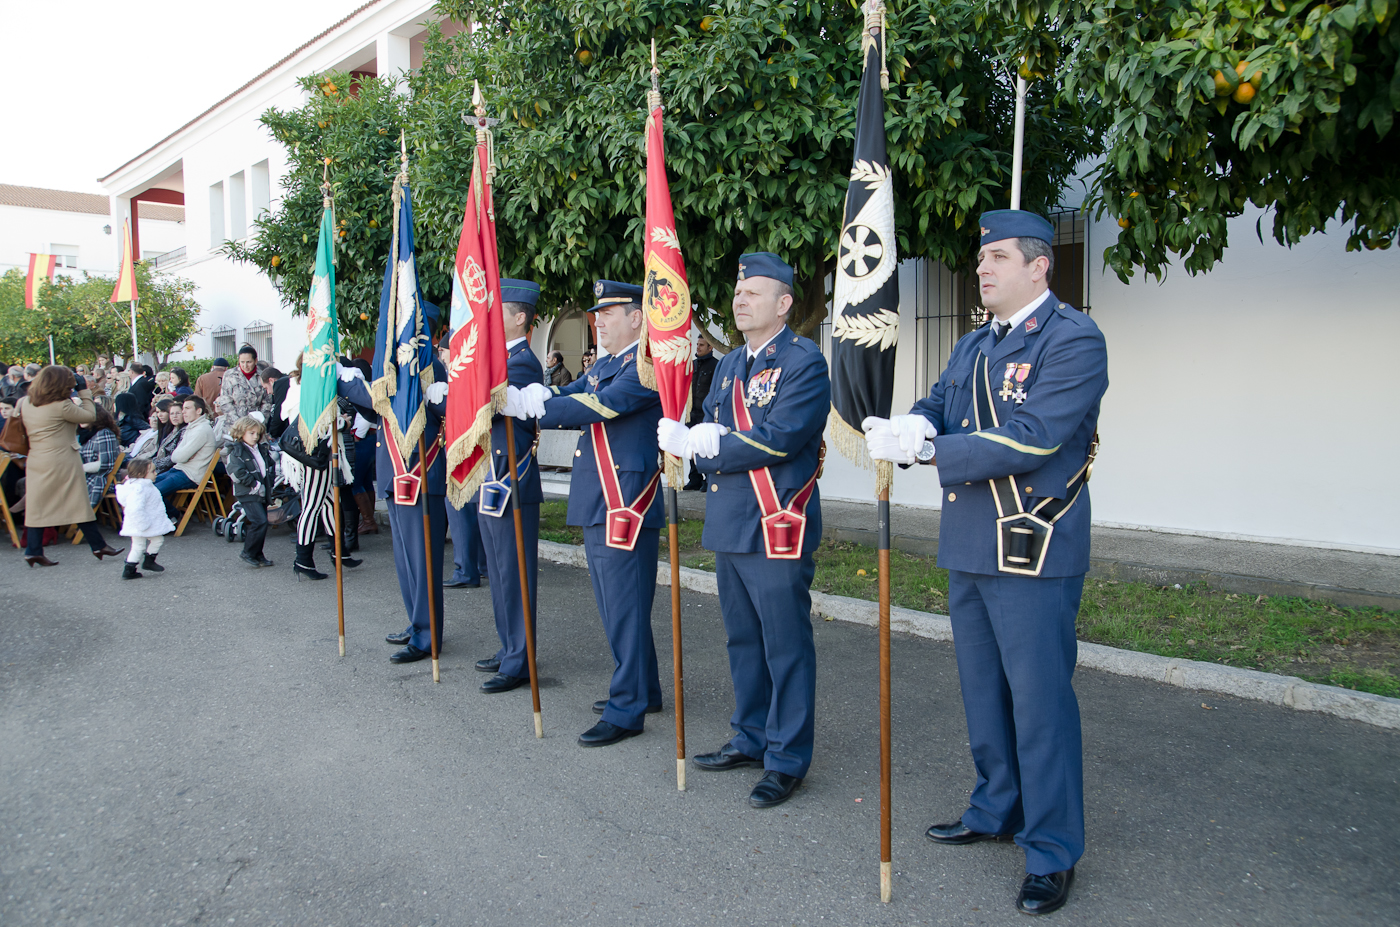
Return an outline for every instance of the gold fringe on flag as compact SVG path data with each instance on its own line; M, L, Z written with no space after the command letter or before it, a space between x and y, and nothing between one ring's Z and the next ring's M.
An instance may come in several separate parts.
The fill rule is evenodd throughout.
M833 405L828 420L829 439L841 454L863 469L874 469L876 473L876 495L892 487L892 464L886 461L877 461L870 457L864 433L852 427L842 418Z

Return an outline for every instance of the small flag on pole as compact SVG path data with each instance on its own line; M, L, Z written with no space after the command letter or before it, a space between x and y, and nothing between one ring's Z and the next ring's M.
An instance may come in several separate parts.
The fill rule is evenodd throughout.
M335 229L331 200L327 194L323 200L323 215L319 232L313 280L308 303L307 342L302 354L298 429L305 447L311 449L322 439L329 436L337 411L337 368L339 351L338 320L335 303L335 273L332 251Z
M30 309L39 308L39 296L41 285L52 280L56 264L56 259L55 255L31 253L25 288L25 308Z
M492 415L504 407L508 376L491 180L495 168L490 159L490 139L484 116L477 116L478 133L469 189L455 263L453 280L446 430L449 501L458 508L466 505L490 470ZM480 106L480 88L475 95Z
M139 298L135 277L130 223L128 219L123 225L124 245L121 260L121 265L118 279L112 295L109 301L113 303L134 301Z
M638 371L642 385L658 391L665 417L686 424L690 407L693 366L690 330L692 323L692 305L666 171L663 134L663 112L655 65L646 128L647 169L643 301L645 319ZM675 489L685 482L681 459L666 455L667 484Z
M861 423L869 415L888 419L892 404L899 317L899 301L892 173L887 158L883 100L884 78L884 5L874 0L868 4L862 44L864 67L858 98L853 167L850 176L835 271L832 335L832 406L839 420L832 423L833 439L844 455L859 463L869 463Z

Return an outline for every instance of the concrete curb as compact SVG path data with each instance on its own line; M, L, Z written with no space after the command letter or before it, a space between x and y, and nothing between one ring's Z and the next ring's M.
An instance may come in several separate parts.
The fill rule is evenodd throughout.
M1219 693L1305 711L1322 713L1384 728L1400 730L1400 699L1352 691L1265 672L1124 650L1080 641L1077 664L1082 667L1196 690ZM852 598L812 592L813 614L872 627L878 624L878 603ZM932 640L952 641L951 621L945 616L892 606L891 629ZM541 540L538 552L543 559L586 569L587 565L583 547ZM717 582L714 573L682 567L681 587L704 594L717 595ZM669 568L658 570L658 584L670 586Z

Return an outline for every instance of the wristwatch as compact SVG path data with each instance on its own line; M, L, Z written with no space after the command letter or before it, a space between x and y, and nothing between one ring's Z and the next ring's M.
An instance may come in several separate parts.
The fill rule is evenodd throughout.
M935 459L935 446L933 441L926 439L921 447L915 454L915 459L917 463L926 465L933 464Z

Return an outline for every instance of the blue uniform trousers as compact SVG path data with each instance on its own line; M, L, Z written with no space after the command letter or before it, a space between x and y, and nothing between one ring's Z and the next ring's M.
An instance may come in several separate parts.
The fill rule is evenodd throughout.
M651 617L656 584L659 544L659 528L642 528L633 551L618 550L605 545L605 525L583 527L586 552L596 601L615 664L603 720L620 727L636 730L643 729L645 708L662 703L658 664L652 632Z
M491 577L491 594L496 627L502 645L496 656L500 661L499 672L521 678L528 676L524 619L514 522L513 509L508 507L501 517L478 515L481 538ZM538 502L521 506L521 516L532 617L538 608L537 587L537 564L539 517L540 507ZM515 504L513 495L509 505Z
M1082 748L1079 708L1071 682L1077 659L1075 624L1084 582L1083 575L1053 578L949 572L950 614L972 755L978 778L962 822L974 831L997 834L1014 833L1016 843L1025 850L1027 873L1045 875L1071 868L1084 852Z
M716 553L716 573L736 704L730 727L736 732L730 743L746 755L764 759L764 768L800 778L805 777L813 755L816 664L811 615L810 589L815 567L810 553L796 560L774 560L761 553L720 553Z
M411 645L426 652L432 650L428 621L430 593L437 622L437 637L440 648L443 640L443 605L441 574L446 525L445 496L420 494L418 504L411 506L399 505L389 499L388 509L396 569L404 605L410 619ZM426 498L431 528L433 576L432 589L427 587L423 527L423 505Z
M482 536L478 523L478 514L474 497L460 509L448 503L445 508L452 539L454 552L454 570L451 580L455 582L479 583L488 570L488 561L482 545Z

